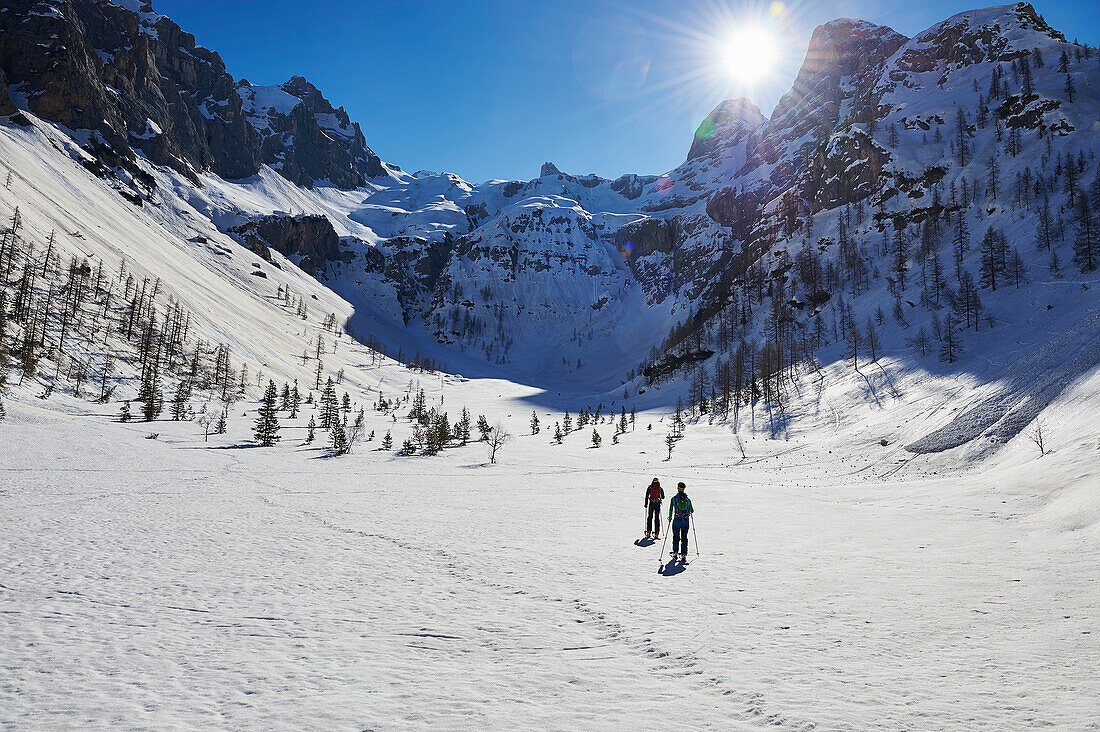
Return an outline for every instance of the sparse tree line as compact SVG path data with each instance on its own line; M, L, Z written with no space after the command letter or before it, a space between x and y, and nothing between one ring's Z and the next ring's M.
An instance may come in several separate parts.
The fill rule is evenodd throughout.
M1059 246L1072 241L1072 261L1082 273L1096 272L1100 261L1100 170L1085 178L1096 159L1095 150L1058 150L1053 144L1064 133L1040 120L1030 129L1011 116L1036 97L1032 72L1045 64L1038 49L996 69L975 113L960 105L952 124L933 121L932 141L924 131L922 143L945 143L949 155L914 180L899 172L895 181L907 180L909 196L899 196L888 171L880 175L870 196L835 209L835 236L813 238L812 204L787 191L774 212L773 239L763 247L766 254L745 268L742 276L719 282L711 299L674 328L637 368L648 386L683 377L687 390L689 415L720 412L723 418L756 400L780 409L791 385L805 372L820 373L819 351L831 347L856 370L882 357L884 329L916 330L900 340L921 358L931 355L950 365L965 353L965 332L993 328L997 319L983 299L1000 289L1019 289L1034 277L1023 254L999 225L984 221L998 212L1036 220L1034 245L1047 256L1050 276L1063 277L1064 258ZM878 284L883 285L893 303L858 319L851 304ZM1080 45L1074 54L1062 54L1057 61L1057 73L1066 75L1068 98L1074 64L1090 60L1092 51ZM1019 156L1026 149L1034 150L1037 167L1025 166L1005 181L1001 161ZM799 235L803 239L801 249L770 251L771 246ZM901 144L898 128L890 124L882 134L892 148ZM858 182L841 175L839 187L855 190ZM890 202L906 201L908 207L890 211ZM918 324L917 306L927 312ZM954 127L946 136L940 126Z
M15 207L0 234L0 371L17 368L19 385L33 378L42 384L41 398L48 398L58 387L69 387L75 397L110 403L120 385L134 383L137 397L121 404L120 415L125 422L138 417L149 422L160 417L165 409L165 389L174 392L169 404L173 420L191 419L189 403L194 390L202 390L227 405L241 397L249 379L246 365L234 370L229 346L209 343L196 335L192 313L164 289L160 279L131 271L125 259L111 269L103 261L76 255L63 260L56 231L39 241L26 229L19 207ZM137 410L131 408L131 400L141 403Z

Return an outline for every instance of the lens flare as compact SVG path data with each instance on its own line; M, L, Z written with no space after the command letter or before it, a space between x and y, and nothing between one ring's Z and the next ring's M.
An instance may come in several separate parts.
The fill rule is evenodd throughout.
M731 34L728 38L721 42L718 51L719 63L723 70L733 78L746 83L754 82L772 71L777 59L777 43L768 30L760 26L741 28Z

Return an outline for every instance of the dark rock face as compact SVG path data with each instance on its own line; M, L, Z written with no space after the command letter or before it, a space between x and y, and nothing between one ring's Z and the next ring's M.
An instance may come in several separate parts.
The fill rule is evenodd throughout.
M238 90L260 139L260 156L263 163L270 165L294 184L310 187L317 181L327 180L337 187L348 189L361 187L371 178L389 175L383 163L368 146L358 124L351 121L343 107L335 108L315 87L302 77L295 76L278 89L299 101L291 109L263 107L261 94L245 80L240 81Z
M153 163L169 166L193 178L197 172L209 170L229 180L255 175L262 162L282 161L280 171L293 182L306 185L323 178L347 188L362 185L367 177L388 174L342 109L334 109L309 83L297 78L284 85L304 101L285 131L294 134L295 144L262 146L263 140L248 118L235 83L217 53L196 45L194 37L167 18L156 14L146 1L136 12L106 0L59 0L51 4L32 0L13 0L0 15L0 65L9 85L19 88L15 101L40 117L76 130L94 130L105 165L114 166L127 159L134 168L132 149L140 149ZM330 130L321 124L331 118Z
M16 108L10 96L6 77L2 69L0 69L0 115L6 116L14 113Z
M331 223L326 217L318 215L298 216L272 215L249 221L228 231L266 260L270 260L269 248L274 249L295 261L302 270L314 276L327 272L331 263L350 263L354 255L341 247L339 238Z
M657 176L641 176L634 174L626 174L618 178L610 184L611 190L618 193L628 200L634 200L641 196L648 186L657 181Z
M630 261L645 257L655 252L668 254L674 251L676 240L673 222L654 218L646 218L637 222L624 226L614 233L614 243L618 249L630 252Z
M139 148L154 162L188 173L208 169L231 179L250 175L258 169L258 139L246 120L232 82L218 54L195 45L194 38L165 17L155 15L147 5L139 15L104 0L63 0L46 11L46 5L32 0L16 0L0 18L0 66L5 70L10 85L18 84L31 113L74 129L93 129L116 154L125 157L131 147Z
M560 175L561 171L551 162L546 162L541 166L540 175L539 177L543 177L555 175Z
M430 296L445 279L444 273L455 249L456 241L448 237L442 242L432 242L419 237L396 237L380 243L378 248L385 252L382 271L385 278L393 284L402 310L404 321L408 323L412 312L427 305Z

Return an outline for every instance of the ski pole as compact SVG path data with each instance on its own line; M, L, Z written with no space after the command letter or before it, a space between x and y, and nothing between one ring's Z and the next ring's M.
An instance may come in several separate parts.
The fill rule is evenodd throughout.
M695 524L693 514L691 520L691 524L693 536L696 545L697 551L697 556L699 556L699 550L697 536L695 530Z
M663 561L664 549L668 540L668 534L670 530L671 522L671 515L668 522L668 524L666 527L666 533L665 538L662 543L662 546L660 554L660 566L664 566L664 559Z

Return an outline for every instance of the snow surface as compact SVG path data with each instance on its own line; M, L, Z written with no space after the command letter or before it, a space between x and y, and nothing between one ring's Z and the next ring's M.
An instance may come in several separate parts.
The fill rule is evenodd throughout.
M621 408L623 356L663 335L675 311L648 307L611 250L559 225L544 250L569 263L556 276L505 285L517 299L559 292L582 311L605 292L619 298L599 337L580 353L594 360L584 379L554 374L563 324L546 315L527 320L535 358L508 382L475 355L449 354L449 376L417 374L342 337L324 367L366 412L374 439L337 459L320 443L303 445L310 409L288 420L276 449L251 447L258 387L231 409L229 434L204 441L195 422L118 423L118 399L133 398L133 381L120 382L114 404L96 405L33 379L2 394L7 413L0 429L0 727L608 729L676 724L702 728L945 729L1100 728L1100 433L1100 320L1093 276L1050 277L1028 243L1032 216L998 210L991 222L1016 234L1034 279L1028 287L983 294L1000 323L968 337L965 357L955 369L910 357L902 330L882 333L887 355L855 372L833 353L795 385L782 412L747 407L728 422L692 420L669 460L664 439L680 382L628 398L639 410L636 426L613 444L611 424L598 424L604 447L591 449L591 425L553 446L549 436L564 409ZM311 384L313 364L301 362L328 312L410 350L435 343L422 324L404 324L394 292L354 272L322 284L276 253L265 263L218 230L256 215L324 213L351 247L368 247L402 234L439 238L467 228L467 205L506 214L474 228L482 236L538 204L572 224L614 227L682 188L693 171L709 185L733 178L730 165L685 165L670 194L651 184L637 202L554 174L524 184L511 196L504 180L472 186L453 174L420 173L358 191L297 188L268 168L244 182L204 176L200 188L168 170L154 170L156 199L138 209L73 161L86 157L69 135L30 116L33 127L2 127L0 157L14 173L11 188L0 188L0 220L20 205L27 235L39 245L55 230L60 253L151 277L195 314L194 329L266 378ZM387 429L399 446L413 427L369 408L379 395L398 397L416 380L453 421L463 404L518 435L490 466L482 444L450 448L435 457L402 457L376 447ZM685 479L698 511L690 567L665 571L659 546L640 546L643 488L657 474L667 488ZM932 97L924 91L889 93L895 116L952 114ZM904 130L897 166L917 166L946 154ZM306 322L275 301L276 287L290 287L310 304ZM1095 103L1057 111L1095 139ZM579 258L603 263L599 291L575 274ZM1020 427L1043 420L1049 453L1041 456ZM855 305L861 321L884 296L877 280ZM947 88L962 93L973 79L965 68L949 74ZM835 231L838 211L818 215L817 232ZM988 133L973 140L979 162L992 149ZM1056 92L1049 61L1036 89ZM543 422L540 436L526 435L532 409ZM1075 70L1085 87L1096 71Z
M667 463L657 414L640 414L636 430L594 451L585 429L557 447L543 434L519 437L488 467L483 445L450 449L438 458L398 458L366 443L350 456L332 460L323 448L302 446L306 415L288 425L277 449L249 448L248 420L233 410L230 435L203 443L190 423L117 424L106 410L58 397L52 407L16 393L0 428L8 455L0 471L0 577L0 724L25 727L79 726L265 728L634 728L681 709L681 725L700 728L953 729L1085 728L1100 722L1100 601L1094 479L1060 500L1061 484L1094 469L1097 444L1075 445L1068 425L1050 436L1059 451L1036 460L1021 443L1005 463L969 475L894 474L900 451L864 443L855 451L851 427L840 425L833 436L775 441L746 438L747 460L730 454L727 428L695 425ZM640 546L643 489L652 476L686 480L698 514L689 567L658 574L660 545ZM530 411L529 391L505 382L422 379L431 396L484 409L520 433ZM375 374L384 392L402 390L407 374L392 364ZM369 428L402 438L409 426L371 411ZM1072 525L1081 492L1092 493L1091 529ZM1086 416L1095 418L1097 378L1092 378ZM1081 400L1067 400L1059 410L1080 410ZM869 469L860 459L868 450L878 455Z

